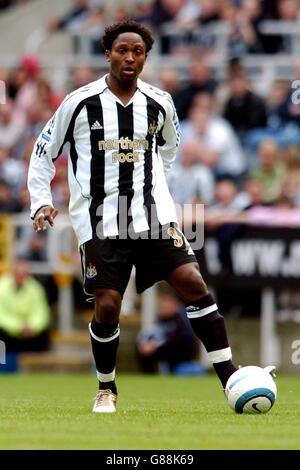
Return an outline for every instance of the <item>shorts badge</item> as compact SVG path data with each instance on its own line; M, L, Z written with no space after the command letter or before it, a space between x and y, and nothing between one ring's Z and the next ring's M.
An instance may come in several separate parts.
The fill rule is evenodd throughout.
M87 267L86 272L86 278L91 279L97 276L97 271L95 266L90 263Z

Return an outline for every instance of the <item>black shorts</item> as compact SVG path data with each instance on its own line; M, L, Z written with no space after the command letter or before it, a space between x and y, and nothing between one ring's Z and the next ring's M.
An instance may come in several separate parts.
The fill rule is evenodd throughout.
M181 265L192 262L197 262L194 253L186 239L178 228L169 226L165 229L164 236L157 240L151 239L136 239L138 240L112 238L100 239L96 237L83 244L80 248L82 264L84 287L85 293L92 296L95 288L99 287L117 290L123 296L129 280L133 266L136 266L136 289L138 293L142 293L146 289L161 280L166 280L174 269Z

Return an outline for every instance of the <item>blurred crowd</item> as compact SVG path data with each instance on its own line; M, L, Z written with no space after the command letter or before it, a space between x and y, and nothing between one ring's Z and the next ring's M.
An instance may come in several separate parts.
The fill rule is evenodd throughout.
M168 175L169 186L176 203L182 205L196 202L205 204L207 211L206 225L218 224L220 213L230 215L256 206L269 208L260 219L252 212L249 220L266 224L284 224L284 209L287 215L287 224L291 225L288 210L300 211L300 166L299 127L300 105L292 103L290 82L276 81L271 88L268 96L260 96L254 92L241 59L234 59L229 63L227 80L218 83L213 72L201 58L192 58L188 71L188 80L182 81L176 68L164 65L159 71L157 85L166 90L172 95L181 122L182 136L176 162ZM54 90L43 74L38 58L26 55L15 70L0 70L0 79L6 83L7 96L5 104L0 105L0 213L15 213L29 210L29 197L26 187L27 168L34 142L42 129L65 97ZM54 203L63 213L67 209L69 193L67 182L67 158L65 152L56 162L57 172L52 184ZM72 82L66 92L77 88L96 78L94 70L86 64L78 64L72 71ZM300 79L300 61L295 64L294 77ZM282 216L277 220L273 213L280 208ZM300 225L298 214L293 224Z
M159 36L159 47L161 53L182 53L214 50L217 44L217 38L210 28L221 23L226 24L228 30L228 52L230 57L243 54L291 52L291 40L290 31L270 33L264 30L261 22L268 20L295 21L299 19L299 0L133 0L129 2L115 2L109 9L109 2L102 0L74 0L74 7L61 18L53 18L47 24L48 31L52 32L59 29L64 29L74 34L87 33L93 37L103 30L106 24L129 16L150 27ZM96 53L103 52L99 43L94 42L91 49Z
M30 0L0 0L0 10L4 10L5 9L12 6L19 5L19 4L28 2Z
M300 226L300 105L292 98L295 91L291 86L292 80L300 80L300 59L292 63L293 71L289 81L275 79L267 93L259 94L243 61L247 54L260 53L270 54L290 52L290 37L264 35L260 27L261 21L268 19L299 20L300 5L298 0L259 1L253 0L139 0L126 7L124 2L113 10L113 16L109 16L101 1L76 0L73 8L62 18L50 18L45 26L50 34L60 29L97 32L94 51L101 52L99 40L107 21L118 20L130 15L152 29L159 43L161 53L177 54L184 53L189 63L183 74L178 59L178 67L162 64L154 80L149 77L151 82L170 93L173 98L182 127L182 137L176 161L168 176L170 191L178 205L204 203L206 229L214 229L225 222L240 222L250 224ZM26 54L13 70L0 68L0 80L5 83L6 95L5 103L0 105L0 213L29 213L29 196L26 186L27 168L35 140L64 98L67 93L99 77L105 71L96 70L86 63L78 62L70 72L70 78L64 85L64 93L58 92L53 86L41 64L41 57ZM201 28L219 21L225 21L233 27L229 39L228 63L225 78L221 80L206 59L214 46L206 31L201 35ZM53 201L60 212L67 212L69 193L67 181L67 157L65 152L56 162L56 175L52 183ZM31 228L22 232L23 242L21 255L33 260L42 260L45 256L45 234L33 234ZM0 2L0 7L16 2Z

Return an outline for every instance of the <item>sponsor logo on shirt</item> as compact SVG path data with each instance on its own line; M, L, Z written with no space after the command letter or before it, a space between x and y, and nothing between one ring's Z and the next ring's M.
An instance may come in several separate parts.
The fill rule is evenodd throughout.
M99 123L98 119L97 122L96 120L92 126L91 125L91 130L99 130L103 129L103 126Z
M132 140L127 137L121 137L120 139L110 140L104 140L98 141L98 148L100 151L107 150L118 150L112 154L112 163L118 163L116 162L122 163L126 162L130 163L139 161L139 154L136 150L146 150L149 148L149 144L148 140L144 139L136 139ZM119 150L128 150L133 150L133 152L119 152Z
M50 142L50 137L49 137L43 133L42 134L42 139L47 140L45 141Z

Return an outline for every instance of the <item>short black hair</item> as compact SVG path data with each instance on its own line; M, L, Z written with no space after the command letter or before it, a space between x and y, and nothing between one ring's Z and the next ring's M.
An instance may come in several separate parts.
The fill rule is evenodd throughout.
M119 34L126 32L133 32L141 36L146 45L146 54L150 51L154 42L154 39L149 29L143 26L139 23L135 21L128 18L116 23L106 27L101 42L104 49L111 51L112 44Z

